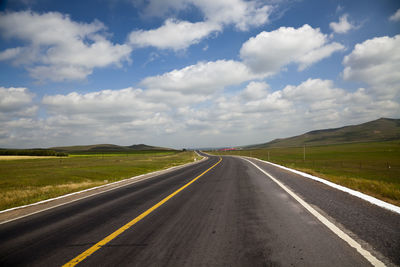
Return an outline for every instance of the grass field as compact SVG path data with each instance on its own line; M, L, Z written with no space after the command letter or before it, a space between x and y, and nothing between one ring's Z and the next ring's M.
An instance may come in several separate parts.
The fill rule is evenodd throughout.
M109 154L105 153L84 155L84 154L71 155L65 158L54 158L6 160L0 161L0 210L27 204L81 190L130 177L194 161L194 157L200 158L193 152L161 151L153 151L152 153L148 152L142 153L117 153Z
M24 156L26 155L18 156L10 155L8 156L0 155L0 161L5 160L13 160L30 159L36 159L53 158L58 158L60 157L52 156Z
M331 181L338 184L363 192L399 206L400 206L400 141L391 141L387 142L364 143L308 147L305 148L305 161L303 147L291 148L276 148L219 152L217 154L225 155L229 154L246 156L250 156L265 160L309 173Z

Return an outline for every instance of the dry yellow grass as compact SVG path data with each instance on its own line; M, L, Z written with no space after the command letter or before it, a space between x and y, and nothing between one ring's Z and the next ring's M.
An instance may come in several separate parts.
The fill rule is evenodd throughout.
M0 155L0 160L13 160L30 159L38 159L55 158L59 158L61 157L51 156L30 156L20 155L16 156L12 155L2 155L1 157Z
M47 198L52 198L61 195L70 193L101 185L107 183L106 181L102 182L96 182L86 181L79 183L73 183L57 185L52 185L41 187L35 187L31 186L19 189L16 189L4 192L2 195L2 202L6 205L11 205L15 203L15 202L19 202L23 205L27 204L32 203L32 200L38 201L43 199L43 195Z

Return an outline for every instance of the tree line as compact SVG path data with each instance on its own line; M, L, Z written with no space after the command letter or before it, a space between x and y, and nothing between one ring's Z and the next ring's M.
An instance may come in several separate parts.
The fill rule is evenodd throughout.
M53 150L41 149L0 149L0 155L18 155L37 156L50 156L65 157L69 155L66 153L61 152L57 152Z

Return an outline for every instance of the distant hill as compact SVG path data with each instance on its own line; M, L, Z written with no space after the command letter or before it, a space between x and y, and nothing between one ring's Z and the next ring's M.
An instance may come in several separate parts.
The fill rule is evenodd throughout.
M161 147L156 147L143 144L137 144L129 146L127 148L135 150L175 150L173 149Z
M346 126L339 128L310 131L304 134L292 137L280 139L276 139L270 142L261 144L247 146L243 148L249 149L275 147L294 147L306 145L311 146L334 144L361 142L371 142L396 140L400 140L400 119L379 118L380 119L357 125Z
M143 144L137 144L129 146L122 146L111 144L98 144L94 145L74 146L55 147L49 148L52 150L60 152L66 152L70 153L77 152L90 152L94 153L95 152L125 152L134 151L165 150L174 150L174 149L159 147L151 146Z

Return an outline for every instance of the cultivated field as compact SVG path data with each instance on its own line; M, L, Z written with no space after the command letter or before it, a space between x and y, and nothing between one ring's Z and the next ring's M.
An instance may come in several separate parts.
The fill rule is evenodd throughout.
M305 161L304 159L304 147L288 148L275 148L218 152L213 153L224 155L230 154L235 155L250 156L265 160L309 173L331 181L338 184L363 192L394 204L400 206L400 141L365 143L307 147L305 149Z
M51 158L7 160L0 161L0 210L27 204L77 191L142 174L175 166L193 161L195 157L200 158L193 152L161 151L147 151L141 152L135 151L134 153L92 154L87 155L83 154L73 155L63 158Z

